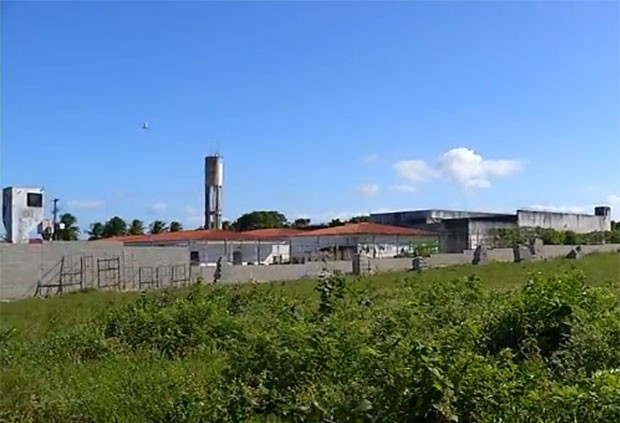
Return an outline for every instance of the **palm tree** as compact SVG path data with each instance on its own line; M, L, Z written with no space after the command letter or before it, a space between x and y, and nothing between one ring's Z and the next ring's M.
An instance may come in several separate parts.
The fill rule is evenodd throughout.
M102 237L105 238L127 235L127 224L121 217L116 216L105 222Z
M182 231L183 229L182 225L180 222L176 221L172 221L169 226L169 231L171 232L175 232Z
M165 232L169 229L168 228L165 222L160 220L156 220L151 223L151 224L149 228L149 233L152 234L157 234Z
M143 235L144 233L144 224L141 220L137 219L134 219L131 223L129 227L128 232L130 235Z
M78 219L70 213L65 213L60 216L60 224L64 225L63 229L59 229L58 232L57 239L67 241L75 241L79 239L79 235L80 231L76 224Z
M89 240L94 240L103 238L104 232L104 225L100 222L95 222L90 225L90 229L85 232L89 235Z

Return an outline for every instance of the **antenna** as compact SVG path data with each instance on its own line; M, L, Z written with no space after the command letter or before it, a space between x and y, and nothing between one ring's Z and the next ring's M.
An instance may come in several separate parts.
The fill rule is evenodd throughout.
M55 198L51 201L53 202L53 207L52 211L53 215L53 232L52 239L57 241L59 232L58 229L58 213L60 210L58 207L59 198Z

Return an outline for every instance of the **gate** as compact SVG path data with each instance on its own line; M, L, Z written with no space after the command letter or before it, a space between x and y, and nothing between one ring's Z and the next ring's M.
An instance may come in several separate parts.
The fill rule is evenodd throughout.
M139 289L147 288L153 285L159 287L158 280L154 278L154 274L152 266L140 266L138 270L138 281Z
M101 258L97 259L97 284L98 288L120 288L121 283L120 266L120 261L119 257L113 257L109 258Z
M187 264L178 264L176 265L171 265L171 284L174 286L184 286L188 285L190 280L190 276L188 273L188 268Z

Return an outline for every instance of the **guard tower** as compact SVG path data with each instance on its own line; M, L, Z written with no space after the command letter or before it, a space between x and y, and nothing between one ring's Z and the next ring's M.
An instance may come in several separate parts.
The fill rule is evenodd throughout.
M611 222L612 222L611 211L611 207L607 206L597 206L594 210L594 214L598 217L600 226L599 230L604 232L607 231L611 231L612 227Z
M223 158L217 154L213 156L206 156L205 161L205 229L213 229L222 230L222 205L223 183Z
M6 230L8 243L29 243L29 233L36 228L44 219L44 191L42 188L30 187L8 187L3 189L3 197L2 212L3 222Z

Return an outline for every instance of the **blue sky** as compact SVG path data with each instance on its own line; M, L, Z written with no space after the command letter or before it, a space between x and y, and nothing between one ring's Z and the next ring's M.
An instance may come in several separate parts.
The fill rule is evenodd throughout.
M48 198L60 197L63 209L77 215L81 226L116 215L128 218L179 220L194 228L202 222L203 155L219 151L225 159L224 215L230 219L256 209L276 209L292 218L304 215L320 220L370 211L437 207L507 211L532 206L589 210L593 204L611 203L620 209L620 53L619 2L606 2L326 2L2 2L2 106L1 185L42 185ZM151 123L148 132L140 129L144 119Z

